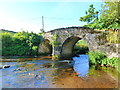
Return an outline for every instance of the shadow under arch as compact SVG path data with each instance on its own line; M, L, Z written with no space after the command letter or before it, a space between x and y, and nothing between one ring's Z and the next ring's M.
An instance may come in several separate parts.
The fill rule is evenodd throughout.
M39 54L52 54L52 45L51 45L49 40L48 39L44 39L40 44L39 47L39 51L38 49Z
M70 59L74 56L73 49L74 45L80 40L82 39L82 38L74 36L70 36L72 37L68 37L64 42L62 46L61 53L60 51L61 55L61 58L64 59Z

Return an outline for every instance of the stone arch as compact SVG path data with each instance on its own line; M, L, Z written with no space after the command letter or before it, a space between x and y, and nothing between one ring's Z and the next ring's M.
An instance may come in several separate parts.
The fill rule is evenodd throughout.
M100 31L85 27L71 26L73 27L60 28L49 31L44 33L44 38L49 39L47 40L52 40L52 38L54 34L58 34L58 36L59 36L57 40L60 43L57 46L52 48L53 50L52 49L53 53L52 51L53 54L51 55L58 57L56 58L61 59L61 57L68 57L71 53L69 52L72 52L72 49L68 49L68 47L72 48L73 45L74 47L74 44L78 41L77 39L83 38L81 39L85 40L88 45L89 52L90 51L99 51L104 53L108 56L111 55L112 51L113 52L117 55L117 52L115 52L115 48L113 51L111 48L111 45L108 45L110 43L106 43L106 36L108 35L108 31L107 30L103 31ZM44 52L45 51L46 53L46 50L44 49L41 50L41 47L39 48L40 52ZM115 46L112 45L114 48L118 46L115 45ZM70 43L70 40L72 40L72 42ZM71 44L72 45L70 47L69 44ZM65 42L69 42L68 44ZM73 36L73 40L72 38ZM73 42L75 43L72 43Z
M38 52L41 54L52 54L52 45L51 45L49 40L47 39L45 39L40 43Z
M74 56L73 52L73 48L76 43L80 40L82 39L82 38L74 36L70 36L72 37L68 37L64 42L62 46L61 52L60 52L62 60L63 59L68 59L72 57L70 56Z

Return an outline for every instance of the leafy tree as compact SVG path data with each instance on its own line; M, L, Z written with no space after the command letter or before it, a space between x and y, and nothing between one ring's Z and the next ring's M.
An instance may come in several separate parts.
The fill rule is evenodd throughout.
M17 51L15 51L15 55L19 55L20 56L25 55L26 56L30 55L31 51L30 53L30 46L29 46L27 41L29 41L28 36L29 38L29 36L28 32L22 31L24 32L19 32L15 34L14 34L13 38L14 44L14 48L16 49L13 49Z
M1 34L2 42L2 55L11 55L11 51L12 41L12 35L10 33L6 32Z
M2 37L1 35L2 41L2 55L5 56L11 56L9 55L14 56L26 56L37 55L38 50L38 46L42 39L42 36L38 34L36 34L32 32L30 33L23 31L24 32L19 32L14 34L14 36L13 36L9 33L2 33Z
M118 29L118 26L120 30L120 26L118 25L120 22L120 10L119 12L120 6L120 1L118 2L104 2L103 6L101 8L101 12L99 16L98 15L99 12L94 10L96 9L92 6L94 5L90 5L90 9L89 7L88 11L86 11L86 16L80 17L80 21L83 21L88 23L89 24L85 25L84 26L96 29Z
M120 12L119 14L120 7L119 9L120 5L120 1L118 2L105 2L105 3L102 7L102 12L100 18L101 23L105 24L104 25L103 28L105 28L110 29L108 28L112 29L116 29L115 28L117 29L118 27L118 23L120 23Z
M94 5L92 3L89 7L88 11L85 12L86 16L80 17L80 21L83 21L88 23L89 24L93 22L97 19L98 19L98 14L99 12L94 10L96 9L92 6Z

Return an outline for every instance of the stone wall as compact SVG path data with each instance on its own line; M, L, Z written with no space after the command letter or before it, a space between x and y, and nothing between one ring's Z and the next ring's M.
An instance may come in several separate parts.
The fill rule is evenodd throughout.
M120 56L118 54L120 50L119 45L117 44L111 44L107 43L106 38L107 32L105 31L99 31L88 28L80 27L70 27L66 28L62 28L53 30L45 33L44 36L45 39L51 41L53 36L55 35L53 34L57 34L58 35L57 42L59 42L59 46L58 44L57 47L53 47L54 50L52 50L52 55L55 56L53 55L58 55L60 57L64 58L72 56L73 52L72 54L72 49L74 45L77 41L81 39L85 40L88 44L88 47L90 51L99 51L104 53L109 57L116 57ZM42 49L41 49L38 51L42 52ZM47 50L43 50L43 52L45 51ZM41 45L39 46L42 48ZM45 48L44 44L43 47Z

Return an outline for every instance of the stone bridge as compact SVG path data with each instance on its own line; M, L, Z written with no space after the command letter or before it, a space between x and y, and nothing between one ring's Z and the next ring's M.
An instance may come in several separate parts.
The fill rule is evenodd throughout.
M106 34L104 34L108 31L98 31L93 29L82 27L69 27L65 28L61 28L49 31L44 33L44 38L43 42L39 45L39 53L53 53L51 54L55 57L53 59L57 58L60 59L67 59L71 58L74 54L73 53L73 48L76 43L77 42L82 39L87 42L89 50L90 51L99 51L104 53L109 56L109 55L113 54L117 55L117 48L116 50L117 45L116 44L112 45L107 44L106 41Z

